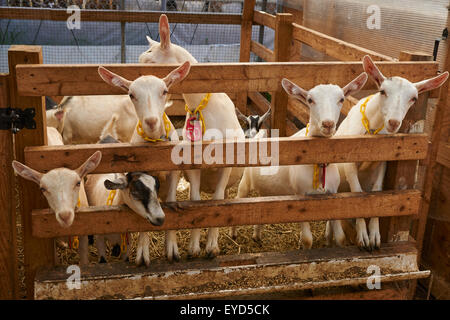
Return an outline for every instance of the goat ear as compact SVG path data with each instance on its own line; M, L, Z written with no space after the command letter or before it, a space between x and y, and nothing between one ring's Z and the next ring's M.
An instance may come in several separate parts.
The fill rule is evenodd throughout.
M61 110L57 110L54 114L55 118L60 122L63 120L65 113L65 112L62 108Z
M160 187L160 182L157 176L151 176L154 178L155 182L155 189L158 194Z
M116 86L128 92L130 86L132 82L112 72L101 66L98 68L98 72L101 78L107 83L112 86Z
M100 151L96 151L93 155L84 162L80 167L75 170L81 178L82 178L91 172L95 170L100 163L102 157L102 153Z
M290 81L290 80L283 78L282 81L282 86L287 93L293 97L301 101L306 104L306 99L308 95L308 91L307 91Z
M151 47L156 44L158 44L158 42L152 39L151 38L151 37L147 35L146 38L148 42L150 47Z
M371 56L366 55L363 59L363 66L364 70L375 82L378 87L379 88L386 78L384 76L378 68L374 63L370 57Z
M108 179L104 181L104 185L106 189L111 190L124 189L128 187L128 183L127 183L126 179L120 179L120 178L113 181L112 181Z
M428 91L438 88L445 83L449 76L449 72L447 71L433 78L421 81L414 84L415 85L417 89L419 94Z
M159 25L160 43L162 49L167 49L169 48L171 43L170 40L170 29L168 19L166 15L162 14L160 17L159 21Z
M174 84L181 81L186 77L190 70L190 63L191 62L187 61L182 64L182 65L171 72L166 76L163 80L168 88Z
M271 108L269 107L268 111L262 116L260 118L258 122L258 127L260 128L261 126L267 119L270 115L271 113Z
M368 77L367 73L363 72L356 78L349 83L343 88L344 96L347 96L355 93L361 90L366 83L368 78Z
M236 115L238 118L239 119L240 119L246 122L247 121L247 117L241 113L239 109L236 107L235 106L235 111Z
M12 166L15 172L15 173L19 175L25 179L32 181L39 185L43 174L35 170L30 168L23 164L19 162L14 160L13 162L12 160Z

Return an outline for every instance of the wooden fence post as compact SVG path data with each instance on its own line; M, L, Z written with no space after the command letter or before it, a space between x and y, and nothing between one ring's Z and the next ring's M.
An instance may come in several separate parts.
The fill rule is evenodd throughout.
M25 129L15 135L15 149L17 161L24 162L24 150L25 146L38 146L47 144L45 109L44 97L31 97L19 96L17 91L16 72L16 65L21 64L39 64L43 63L42 50L41 46L31 46L13 45L8 52L8 58L10 77L10 95L11 107L18 108L35 108L36 114L35 119L37 127L34 131ZM49 207L47 202L40 191L38 186L34 183L20 178L18 181L19 189L20 209L22 220L24 255L25 281L27 292L27 298L31 300L34 296L34 277L37 268L41 266L50 266L54 264L54 251L53 239L40 239L32 236L31 223L31 213L32 209Z
M250 62L250 49L252 37L252 31L254 11L256 0L245 0L243 8L242 17L241 27L240 48L240 62ZM240 92L236 94L236 106L239 110L245 114L247 114L247 100L248 96L247 92Z
M11 163L13 159L13 142L11 130L0 130L0 299L18 299L17 249L15 204L14 197L14 178ZM9 76L3 73L0 77L0 108L7 108L10 106L9 99Z
M282 13L278 13L276 16L276 23L274 49L274 57L276 62L286 62L290 60L290 54L292 35L292 24L293 18L292 14ZM286 126L287 110L288 96L282 87L280 82L277 91L272 93L271 106L272 110L271 123L271 129L279 129L279 137L286 136Z

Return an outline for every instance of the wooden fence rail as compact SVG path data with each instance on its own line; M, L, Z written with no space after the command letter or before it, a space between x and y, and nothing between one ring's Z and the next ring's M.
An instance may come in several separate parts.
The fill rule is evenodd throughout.
M34 237L51 238L62 236L100 234L146 231L174 230L213 227L224 227L261 224L288 223L306 221L314 221L338 219L401 216L417 216L420 204L421 195L419 190L405 190L403 191L390 191L363 193L342 193L331 195L297 196L288 196L198 201L185 201L163 204L163 209L166 216L166 222L161 226L155 227L125 206L107 206L83 208L77 211L74 223L68 228L61 228L55 218L55 214L48 209L34 210L32 214L32 228Z
M311 88L318 83L332 83L343 86L363 71L361 62L286 62L282 63L200 63L191 66L190 73L182 82L171 87L170 93L234 92L256 91L260 92L280 90L281 86L280 82L282 78L288 78L304 88ZM124 94L124 92L105 83L98 74L98 64L62 65L36 65L19 65L16 69L19 94L29 96L95 95ZM399 76L404 77L414 82L435 76L438 71L438 62L377 62L376 64L385 76ZM173 65L116 64L106 64L102 66L132 81L142 75L154 75L158 77L164 77L177 66ZM376 89L374 82L367 82L366 89Z

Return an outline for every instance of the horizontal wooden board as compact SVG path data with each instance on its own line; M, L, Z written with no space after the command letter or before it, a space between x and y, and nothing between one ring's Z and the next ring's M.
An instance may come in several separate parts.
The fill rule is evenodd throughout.
M81 12L81 22L91 21L114 22L130 22L153 23L158 23L161 12L153 11L138 11L116 10L97 10L83 9ZM215 13L196 13L174 12L164 12L168 17L170 23L206 24L233 24L237 25L241 24L241 14ZM0 10L0 19L38 20L66 21L70 15L65 9L22 8L8 8L2 7Z
M61 236L118 233L123 232L171 230L263 224L285 223L365 217L375 217L417 215L421 197L420 190L404 190L402 191L390 191L363 193L343 193L331 195L289 196L197 201L184 201L162 204L167 219L162 226L154 226L128 208L121 206L107 206L83 208L77 211L75 220L70 228L60 228L53 212L48 209L34 210L32 214L32 222L33 236L41 238L52 238Z
M366 285L371 275L369 267L375 265L380 268L380 280L382 289L390 282L429 277L430 271L418 271L417 260L417 251L412 243L400 243L386 244L378 251L372 253L361 251L355 247L337 248L327 248L291 251L282 253L271 252L225 256L220 256L212 260L200 259L169 264L163 261L153 261L148 268L136 266L130 263L95 264L83 267L81 275L81 288L77 290L69 290L66 284L67 276L66 267L47 268L39 270L35 283L35 299L110 299L114 298L149 299L178 299L221 298L239 295L249 295L331 287Z
M200 150L200 144L193 144L185 142L167 142L132 144L127 143L29 147L25 148L25 163L38 171L45 172L55 168L64 167L75 169L97 150L102 151L102 160L94 173L107 173L137 171L179 170L218 167L234 167L267 166L274 165L270 161L273 149L274 153L273 159L278 158L278 165L294 165L320 163L335 163L369 161L383 161L420 160L425 159L428 148L427 134L397 134L395 135L363 136L347 136L333 137L328 139L305 137L294 138L286 137L239 141L204 141ZM217 157L217 161L207 162L211 150L222 150L222 155ZM186 158L190 159L189 163L181 163L181 157L175 157L181 153L181 146L186 146ZM267 146L267 159L258 156L260 146ZM231 150L227 156L226 150Z
M193 65L187 78L170 89L170 93L231 92L256 91L260 92L281 90L281 78L288 78L307 90L319 84L331 83L344 86L363 71L362 62L283 62L267 63L205 63ZM26 96L42 96L91 95L124 94L121 90L105 83L98 74L98 65L87 64L71 65L39 65L19 65L16 69L19 94ZM380 69L386 76L401 76L411 81L419 81L436 75L438 70L438 62L376 62ZM162 78L174 69L176 65L120 64L110 65L104 64L106 68L128 79L133 80L143 75L154 75ZM371 81L367 82L365 89L374 89L376 85Z
M275 61L274 52L263 45L255 41L251 40L250 48L251 52L252 52L262 59L267 62L271 62Z
M360 61L365 55L369 55L375 61L396 61L393 58L358 46L332 37L314 30L295 23L293 23L293 39L302 42L323 53L342 61Z
M442 165L448 168L450 168L450 143L440 142L439 148L438 150L437 157L436 161Z
M270 14L262 11L254 11L253 20L254 23L256 24L265 26L275 30L276 26L276 16Z

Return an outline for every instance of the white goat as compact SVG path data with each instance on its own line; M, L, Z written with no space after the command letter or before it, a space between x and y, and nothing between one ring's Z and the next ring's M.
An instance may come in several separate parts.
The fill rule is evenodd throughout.
M73 144L96 143L99 139L102 130L111 117L112 113L118 114L119 118L117 125L118 138L125 143L130 141L138 120L132 103L127 95L109 95L97 96L74 96L64 97L59 106L46 112L47 118L47 125L58 129L62 136L65 144Z
M94 170L100 162L102 153L97 150L88 160L75 170L71 170L66 168L56 168L44 174L30 168L19 162L13 160L12 165L15 172L22 177L38 184L50 207L55 213L56 219L61 226L66 228L71 226L74 220L77 206L79 201L80 207L89 207L87 199L83 180L86 175ZM79 245L80 265L88 264L88 240L87 236L79 236ZM48 141L48 145L63 145L61 136L55 128L47 128ZM56 256L56 247L55 250L55 261L57 261Z
M433 78L419 82L413 83L401 77L386 78L375 65L369 56L364 56L363 61L363 68L375 82L379 90L375 95L360 100L350 111L337 130L336 136L349 135L363 135L368 132L362 121L361 105L365 104L365 114L368 120L368 129L373 130L380 130L378 134L395 134L400 128L403 120L410 107L417 101L419 94L439 87L447 80L449 73L447 72ZM363 190L370 191L381 191L386 169L386 162L379 162L369 165L361 164L360 171L356 163L344 163L338 164L341 180L339 191L363 192ZM356 219L356 239L358 247L370 250L380 248L379 218L370 218L368 235L364 219ZM331 225L327 225L327 234L330 234L330 229Z
M231 99L224 93L214 93L210 95L209 104L202 110L206 132L202 139L206 141L225 137L228 139L238 138L244 141L245 137L235 113L235 107ZM190 200L201 200L200 191L214 192L213 199L224 199L225 189L240 179L243 169L241 168L223 168L219 169L197 170L186 170L187 179L190 183ZM168 20L166 15L161 15L159 22L159 30L161 42L159 43L146 36L151 48L139 56L139 63L155 63L160 64L189 62L194 63L198 62L188 51L181 47L170 42L170 30ZM212 257L218 255L220 251L218 245L219 228L210 228L208 234L206 248L206 253ZM200 252L200 229L193 229L191 232L191 237L188 250L189 256L198 256ZM195 110L205 96L205 92L195 94L183 94L184 99L191 112ZM186 128L187 120L183 129L183 139L187 141ZM190 114L187 112L186 120L190 119Z
M168 92L169 88L174 84L183 80L187 75L190 69L190 63L186 62L162 79L152 76L142 76L132 82L117 75L102 67L98 70L101 77L108 84L119 87L128 92L139 120L142 130L140 135L136 129L130 143L140 143L165 137L173 141L179 141L178 134L167 116L165 116L164 111L167 106ZM176 202L176 190L180 173L179 171L153 173L161 182L160 194L161 198L165 198L167 202ZM136 261L139 265L143 257L147 266L149 263L149 239L147 233L140 233ZM166 234L166 253L169 260L179 260L179 256L176 238L176 231L168 231ZM151 223L156 223L152 219Z
M255 190L262 196L301 195L317 193L337 193L340 181L338 169L336 164L328 164L325 170L322 166L306 165L279 166L274 174L261 174L261 167L249 167L245 169L242 179L239 185L237 198L246 198L251 190ZM282 86L289 95L299 100L308 106L310 110L309 126L299 131L291 137L303 137L307 136L324 137L331 137L335 132L336 126L345 97L358 91L364 86L368 78L367 73L363 73L342 88L336 85L319 85L307 91L286 79L282 79ZM301 225L301 243L304 248L310 249L313 241L309 223L304 221ZM337 226L333 229L336 245L344 246L345 235L338 221L332 221ZM256 241L261 239L261 226L255 226L253 237ZM315 172L320 166L319 177L323 183L315 182L313 177ZM326 171L324 178L322 169ZM236 231L232 231L233 236Z

